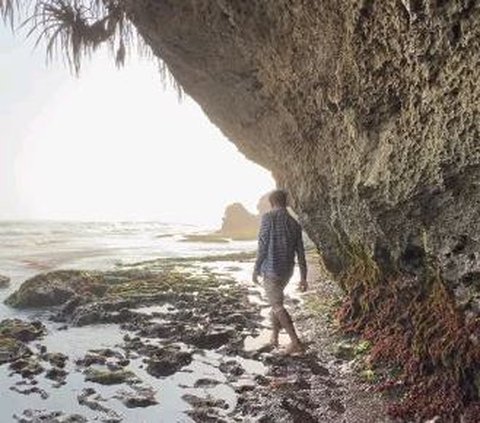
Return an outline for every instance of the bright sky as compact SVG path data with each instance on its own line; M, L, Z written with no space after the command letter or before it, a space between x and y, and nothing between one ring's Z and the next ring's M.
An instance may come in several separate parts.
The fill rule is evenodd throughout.
M270 173L245 158L209 121L197 104L187 97L180 104L173 88L163 89L155 62L147 59L132 58L122 70L117 70L109 57L102 53L96 55L84 67L80 78L72 77L60 62L45 66L44 50L32 51L31 43L25 41L22 35L13 36L9 30L0 26L0 219L121 220L153 220L218 225L226 205L239 200L254 212L259 197L275 186Z

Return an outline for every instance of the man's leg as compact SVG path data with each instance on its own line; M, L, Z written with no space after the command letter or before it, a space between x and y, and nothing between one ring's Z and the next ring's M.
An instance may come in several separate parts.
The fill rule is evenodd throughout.
M279 334L282 326L276 315L273 310L274 309L271 309L270 314L270 318L272 326L272 332L271 337L270 344L275 347L278 347L279 343Z
M297 334L291 318L284 306L284 296L283 292L288 281L266 278L264 282L266 294L272 308L271 314L272 318L272 325L273 325L274 317L278 326L273 326L272 340L273 340L275 335L278 341L278 333L281 327L285 329L290 338L291 342L286 352L287 353L302 352L303 348Z
M281 325L286 331L290 338L291 342L287 348L286 353L291 354L289 353L301 352L303 351L303 347L295 329L293 322L290 315L283 305L277 305L272 309L274 313Z

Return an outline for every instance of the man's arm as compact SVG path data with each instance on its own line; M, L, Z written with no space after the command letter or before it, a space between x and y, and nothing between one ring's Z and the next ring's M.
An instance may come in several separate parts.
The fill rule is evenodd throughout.
M298 263L300 270L301 279L300 284L300 289L305 290L307 289L307 267L305 253L302 233L300 228L300 234L299 234L296 246L296 251Z
M262 218L258 238L258 247L256 260L254 268L253 277L255 283L257 278L260 273L262 264L265 259L267 255L268 249L268 245L270 233L270 221L268 215L264 215Z

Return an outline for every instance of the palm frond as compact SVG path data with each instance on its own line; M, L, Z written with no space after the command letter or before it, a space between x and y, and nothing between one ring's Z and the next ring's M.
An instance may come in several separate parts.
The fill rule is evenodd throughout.
M0 0L0 15L4 20L9 22L13 27L14 14L15 10L18 5L18 0Z
M63 54L69 66L78 74L81 67L82 59L90 54L101 44L105 42L114 42L116 36L120 36L120 43L124 45L123 32L120 28L125 26L126 22L125 12L121 8L118 3L109 2L108 7L103 10L93 9L92 3L88 4L77 0L43 0L37 2L31 16L23 22L22 27L28 27L28 36L37 35L36 46L42 41L46 41L47 51L47 60L54 56Z
M19 26L27 31L27 37L36 37L35 46L46 45L46 57L49 62L55 57L61 57L74 73L78 75L84 59L88 57L102 44L107 44L110 48L117 66L122 66L131 50L136 49L141 55L150 50L129 19L128 1L124 0L0 0L0 15L14 26L14 22L22 22ZM175 89L181 99L183 91L163 61L159 58L161 79L164 84L168 81ZM28 17L22 21L21 16Z

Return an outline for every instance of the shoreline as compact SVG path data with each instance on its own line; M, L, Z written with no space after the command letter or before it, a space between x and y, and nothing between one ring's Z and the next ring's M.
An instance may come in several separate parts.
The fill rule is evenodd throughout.
M132 421L133 415L143 417L147 423L162 415L167 421L198 422L270 421L289 422L299 421L335 423L386 422L383 399L362 391L368 386L357 379L355 370L348 370L348 361L338 359L330 348L341 341L342 337L335 335L326 310L319 312L312 309L311 298L318 298L331 301L338 295L338 289L333 283L320 279L316 257L309 255L311 289L309 293L297 295L295 275L287 289L287 305L292 311L299 330L308 345L307 355L301 358L291 358L257 350L268 340L268 309L261 295L261 290L250 282L252 257L245 253L225 254L221 262L221 256L149 260L110 271L112 280L122 274L135 276L136 283L148 273L174 272L179 269L194 279L204 277L213 290L197 290L206 297L201 301L184 296L191 287L175 299L158 292L154 301L123 298L124 303L109 302L102 298L78 307L73 317L60 313L54 318L64 322L46 322L47 336L36 341L41 347L29 345L33 357L44 369L32 378L7 378L6 365L0 366L4 382L4 389L13 387L17 391L9 394L10 401L16 395L17 405L31 403L33 408L65 413L58 417L46 417L53 423L74 414L101 421ZM50 369L40 351L42 344L49 352L66 354L69 364L58 386L49 385L44 376ZM81 380L90 372L110 370L109 366L118 371L132 372L136 377L111 386ZM232 293L240 296L221 313L216 323L212 322L220 303ZM148 369L153 357L160 358L160 374L153 376ZM33 309L31 316L43 312L43 317L68 307L68 303L56 309ZM46 404L60 404L58 399L70 396L69 405L54 409ZM45 415L27 411L32 417L23 416L16 420L28 422ZM198 323L209 320L206 331L197 331ZM373 411L379 415L378 420L365 420ZM27 398L17 392L32 390ZM217 344L204 344L205 336ZM287 335L282 335L281 343L288 343ZM101 373L89 377L111 377ZM238 325L231 335L230 325ZM92 335L103 343L92 342ZM107 319L100 313L112 313ZM119 363L129 361L123 368Z
M166 376L159 375L160 379L153 379L145 370L145 366L142 362L147 356L138 353L145 347L139 344L131 346L132 350L122 348L136 336L125 336L129 333L148 329L152 326L150 320L160 319L163 323L175 314L174 318L178 320L178 310L154 310L148 317L144 310L135 310L135 305L140 305L142 300L137 304L130 304L128 309L130 314L128 321L132 318L139 318L139 327L127 327L128 322L110 323L111 322L88 321L91 317L87 317L87 322L92 325L77 327L68 325L67 329L63 323L45 322L46 336L33 343L27 344L32 353L28 358L29 364L42 367L36 375L25 377L19 375L25 369L20 369L20 372L15 372L11 363L0 366L3 385L2 390L7 392L3 399L2 413L8 413L8 409L16 412L18 418L10 421L35 421L35 418L45 417L49 421L54 422L64 418L68 420L68 415L85 414L87 419L99 419L99 421L131 421L132 416L145 415L145 421L150 421L159 414L159 410L153 410L157 403L148 404L145 396L147 391L151 393L152 386L163 393L158 400L159 405L172 421L203 421L204 415L186 420L188 410L194 413L199 410L204 413L205 406L220 407L218 411L221 415L225 402L213 404L207 402L206 404L190 395L184 398L174 393L180 391L180 386L188 386L183 380L188 379L190 373L196 374L198 380L205 379L204 374L216 373L217 379L210 388L220 396L217 400L227 401L222 396L230 397L229 408L233 410L236 393L227 379L232 377L228 372L232 369L226 368L220 370L221 361L231 361L226 359L232 352L219 350L208 345L201 345L202 348L190 347L179 339L174 339L164 343L166 348L161 347L162 342L159 337L158 352L167 351L166 361L174 366L172 375ZM130 391L129 395L137 394L136 400L146 407L133 408L135 414L128 413L129 408L125 409L121 400L115 398L119 394L110 391L107 393L103 392L103 386L98 387L81 381L82 377L90 366L79 369L76 362L83 357L75 356L70 357L67 350L67 374L60 382L67 380L66 387L62 384L58 386L50 386L45 376L52 369L46 361L40 350L46 347L48 352L64 354L65 343L74 342L74 350L78 347L80 338L84 352L84 358L89 354L97 354L94 349L112 350L123 355L123 359L131 360L136 374L142 374L141 380L149 380L151 386L143 392L144 397L135 388L136 382L129 386L126 380L121 386L123 391L127 386L135 392ZM230 288L216 298L224 298L229 292L242 294L245 304L243 312L236 307L230 306L220 320L225 319L231 315L236 315L241 322L248 315L259 318L258 305L250 304L249 297L259 295L251 287L243 286L240 275L235 282L231 274L248 271L249 264L234 262L225 262L221 263L215 262L210 258L204 263L200 262L195 266L191 266L184 262L179 264L170 262L167 268L182 267L186 274L196 267L196 277L207 276L205 283L207 285L211 283L219 288ZM261 376L263 369L261 362L239 355L236 359L241 361L242 374L250 374L251 382L255 376ZM48 315L54 315L59 310L58 309L48 309L34 308L10 313L10 317L17 315L24 320L40 314L44 320ZM80 399L73 393L83 389L95 389L93 396L99 398L96 402L89 397L80 404ZM175 361L180 357L178 347L182 350L186 348L184 352L190 364L186 363L187 368L175 368ZM178 299L178 303L183 302L183 307L194 307L196 311L202 304L194 304L183 297ZM66 395L70 397L65 406L55 409L48 405L60 404L58 398ZM132 272L140 276L147 270L143 269L131 270L115 270L110 272ZM57 417L37 411L46 408L51 412L62 412L63 414ZM194 387L196 380L190 380L191 390L204 392L206 388L202 387ZM249 335L254 336L256 328L261 328L261 321L250 328ZM106 340L102 345L96 345L92 340L92 336ZM221 345L214 345L214 347L228 347L229 342L219 340ZM191 342L198 343L201 336L194 333ZM203 305L203 312L210 312L209 305L204 300ZM106 407L99 397L106 399L107 403L115 402L112 406ZM115 417L118 410L126 414L123 419ZM97 414L93 415L89 409L88 404L96 410ZM207 270L206 267L214 268L220 266L214 275L215 270ZM22 410L21 407L28 405L32 410ZM120 331L122 335L120 338L112 335ZM131 352L137 358L132 359L127 355ZM237 378L242 375L235 376L235 369L233 369L233 379ZM109 415L98 410L106 410L110 410ZM122 341L124 345L120 347L124 352L117 350ZM157 335L147 335L152 339L156 339ZM158 268L165 267L165 261L162 266L156 263ZM18 409L14 410L12 404L17 404ZM119 311L125 313L125 306ZM232 265L236 263L236 268L232 270ZM159 268L149 271L159 272ZM166 301L158 301L159 306ZM168 403L176 403L175 408ZM205 360L210 361L210 364L204 364ZM215 299L214 291L207 295L213 295ZM103 358L107 361L111 359L108 357ZM171 387L165 392L166 386ZM135 366L134 360L139 360ZM256 369L256 373L249 373ZM232 255L226 258L233 259ZM207 370L201 367L207 366ZM256 309L255 314L251 311ZM156 305L154 300L152 306ZM166 395L166 399L161 397ZM67 272L76 272L72 270Z

